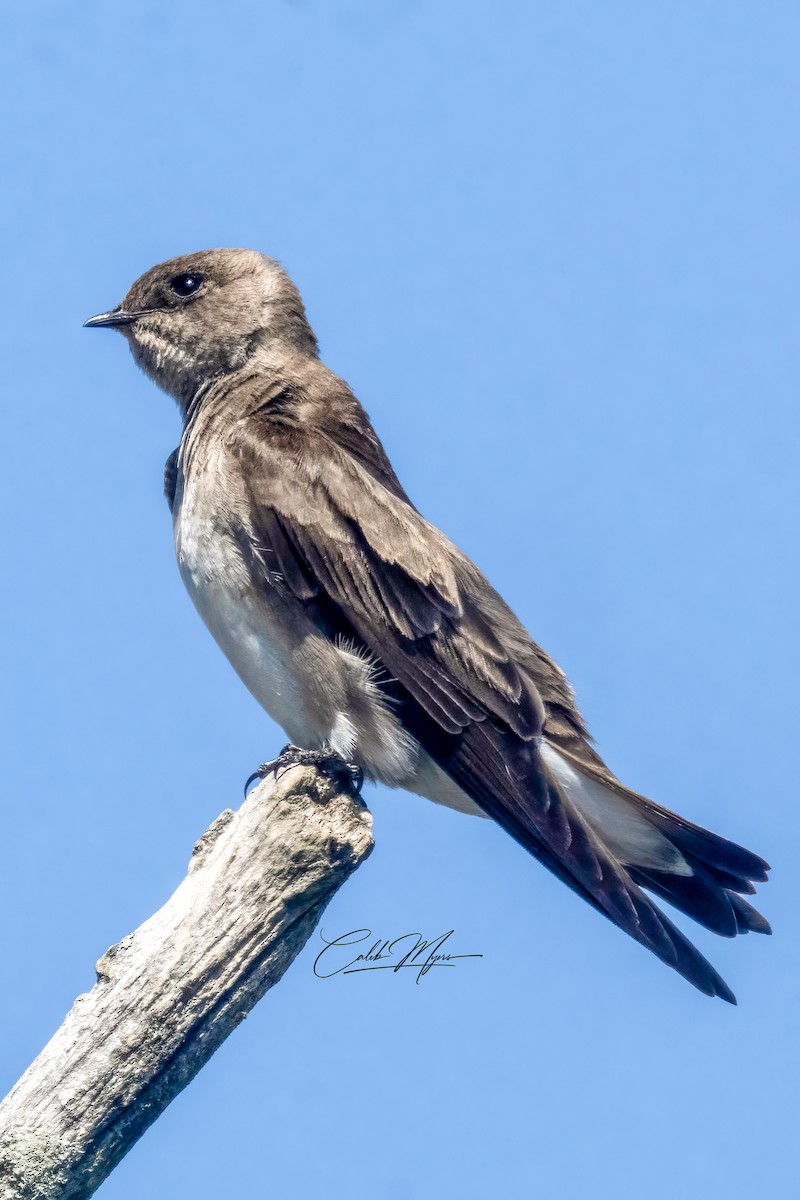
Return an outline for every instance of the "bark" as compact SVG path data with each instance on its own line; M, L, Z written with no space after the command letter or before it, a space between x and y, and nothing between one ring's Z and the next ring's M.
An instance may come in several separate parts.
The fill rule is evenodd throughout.
M106 952L97 965L97 983L89 993L79 996L54 1037L0 1105L0 1200L76 1200L91 1196L134 1143L198 1071L268 989L278 981L309 938L331 896L372 850L371 817L363 804L318 770L305 766L291 768L255 789L237 812L224 811L195 844L186 878L157 914Z

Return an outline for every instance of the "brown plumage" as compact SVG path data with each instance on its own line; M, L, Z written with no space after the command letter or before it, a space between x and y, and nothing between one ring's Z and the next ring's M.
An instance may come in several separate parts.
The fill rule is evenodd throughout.
M745 849L702 829L623 787L596 753L563 673L536 643L471 561L420 515L403 490L363 409L347 387L322 364L299 295L277 264L251 251L209 251L161 264L137 281L119 308L93 322L121 327L142 367L179 401L186 423L180 448L168 461L164 488L173 512L179 561L190 592L202 615L248 686L293 738L311 748L327 744L360 764L368 775L492 817L573 890L706 993L734 1000L722 978L641 890L646 887L721 935L770 930L763 918L741 897L766 877L767 863Z

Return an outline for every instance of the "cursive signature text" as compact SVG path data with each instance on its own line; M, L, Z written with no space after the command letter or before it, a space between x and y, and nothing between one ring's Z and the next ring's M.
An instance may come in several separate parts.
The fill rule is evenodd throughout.
M375 939L371 930L365 928L352 931L330 940L320 933L325 945L314 961L314 973L319 978L329 978L338 974L348 974L371 970L389 970L395 973L406 967L415 970L417 985L434 967L454 967L456 960L484 957L479 953L455 954L441 949L454 933L452 929L434 939L426 941L418 931L385 940ZM369 946L353 956L352 947L370 942Z

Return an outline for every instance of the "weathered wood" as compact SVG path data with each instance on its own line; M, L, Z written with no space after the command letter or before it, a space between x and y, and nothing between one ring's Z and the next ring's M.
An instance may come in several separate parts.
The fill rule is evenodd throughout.
M224 811L196 843L186 877L161 910L104 955L97 965L98 982L90 992L78 997L59 1030L0 1106L0 1200L82 1200L92 1194L139 1137L190 1080L261 997L279 979L306 942L332 895L372 849L371 816L360 801L340 791L329 777L309 767L293 767L255 789L237 812Z

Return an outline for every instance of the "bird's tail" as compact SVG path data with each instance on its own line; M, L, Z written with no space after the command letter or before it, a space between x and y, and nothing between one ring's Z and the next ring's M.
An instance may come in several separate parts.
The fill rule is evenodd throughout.
M607 845L634 881L716 933L729 937L752 931L771 934L769 923L743 896L755 892L754 882L766 881L769 866L762 858L741 846L708 831L624 787L610 775L602 774L561 748L545 742L541 752L549 771L601 840Z

